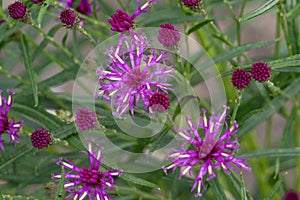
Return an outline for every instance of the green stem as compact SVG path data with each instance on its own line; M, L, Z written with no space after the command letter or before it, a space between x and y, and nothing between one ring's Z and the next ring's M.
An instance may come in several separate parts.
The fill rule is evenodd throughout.
M294 125L295 141L295 146L298 147L300 146L300 134L299 136L300 128L300 106L299 102L300 96L298 96L296 95L294 99L294 103L296 107L297 111L296 117ZM296 177L299 177L300 175L300 157L297 157L296 160ZM299 191L300 189L300 178L296 179L295 188L296 191Z
M69 50L64 47L60 45L51 37L47 34L36 24L32 24L32 28L33 27L45 38L50 42L51 42L53 46L54 46L58 49L64 52L67 56L71 58L76 65L80 66L81 64L79 60L75 57L74 56Z
M276 34L275 38L280 38L281 34L280 28L281 22L281 18L279 12L277 15L276 30ZM274 59L278 59L279 58L280 50L280 40L278 40L278 42L277 40L275 44Z
M234 123L237 113L239 107L241 102L243 91L244 90L238 90L237 93L236 100L235 98L235 103L232 116L230 124L232 126Z
M90 41L93 45L97 46L97 44L90 34L82 27L80 26L76 29L78 30Z
M281 21L280 19L281 25L285 39L288 51L288 52L290 56L293 55L292 45L292 41L290 39L288 34L286 22L287 22L286 16L283 8L282 1L280 1L278 5L279 9L279 15L281 19Z
M267 120L266 133L266 138L265 147L267 148L271 148L271 144L272 132L272 117L271 117Z

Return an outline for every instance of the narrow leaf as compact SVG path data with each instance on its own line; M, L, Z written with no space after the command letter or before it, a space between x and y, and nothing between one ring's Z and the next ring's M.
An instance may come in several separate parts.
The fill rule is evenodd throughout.
M279 2L281 1L279 0L270 0L268 1L260 7L250 12L243 16L242 20L248 20L256 17L264 13L272 8Z
M196 31L207 24L208 23L214 20L208 19L206 20L205 20L197 24L193 27L187 31L187 35L188 35Z
M264 199L265 200L270 200L274 199L274 194L275 196L276 192L279 188L281 184L284 180L284 178L286 175L285 173L285 175L280 177L274 185L272 189Z
M286 16L288 21L290 21L294 19L299 16L300 12L300 3L299 3L294 7L293 8L293 9L288 12L287 16Z
M216 199L224 200L227 199L223 189L222 188L220 184L217 179L213 179L209 181L209 183L211 186L214 192L214 193L217 198Z
M29 52L29 48L24 34L22 34L20 41L20 48L22 52L24 59L25 69L26 67L27 72L32 88L34 99L34 106L36 107L38 104L38 87L35 78L35 74L33 69L32 62Z
M160 187L155 184L146 180L133 176L127 173L123 173L123 175L119 177L122 179L136 184L152 188L160 189L158 188Z
M283 148L267 149L250 151L237 155L240 157L256 158L263 157L293 157L300 156L300 148L296 147L298 148Z

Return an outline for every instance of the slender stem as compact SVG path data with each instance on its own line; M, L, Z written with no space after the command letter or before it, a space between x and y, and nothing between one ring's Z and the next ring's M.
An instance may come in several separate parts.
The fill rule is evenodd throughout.
M32 24L32 28L33 27L45 38L54 45L54 46L62 51L69 57L73 60L73 62L79 66L81 65L80 61L75 57L74 56L69 50L59 44L51 37L47 34L36 24Z
M296 95L294 99L295 109L297 109L297 111L294 125L295 141L295 146L298 147L300 146L300 138L299 134L300 130L300 106L299 101L300 96ZM300 175L300 157L297 157L296 160L296 166L299 166L297 167L296 168L296 177L299 177ZM300 179L296 179L295 187L296 191L299 191L300 189Z
M92 37L83 27L79 26L77 29L78 30L90 41L93 45L97 46L97 43L96 42Z
M277 13L276 29L276 34L275 38L280 38L281 34L280 28L281 22L281 18L279 13ZM280 40L278 40L278 42L277 40L275 44L274 59L278 59L279 58L280 50Z
M281 19L281 21L280 19L281 25L285 39L288 51L288 52L290 56L293 55L292 44L292 42L289 37L287 29L286 20L287 22L286 16L284 11L282 2L280 1L278 5L279 9L279 15Z
M235 46L227 37L227 36L218 29L213 20L211 20L209 24L210 24L211 27L217 36L219 37L228 45L232 48L236 47ZM202 10L201 10L204 16L205 20L210 20L210 19L207 13L203 8ZM251 59L247 57L243 52L242 55L244 58L248 63L252 63ZM225 1L227 0L223 0Z
M266 132L266 136L265 147L267 148L271 148L271 144L272 132L272 117L270 117L267 121Z
M188 27L188 26L185 13L183 7L182 3L180 0L179 2L182 12L183 16L184 30L185 34L187 35ZM190 71L191 71L191 67L189 63L187 63L185 67L185 71L186 79L189 80L190 80L191 76ZM188 38L187 36L185 38L186 42L185 41L186 45L187 53L187 57L190 58L190 52Z
M238 90L237 93L236 100L235 98L235 103L232 116L230 124L232 126L234 123L237 113L239 107L241 102L243 91L244 90Z

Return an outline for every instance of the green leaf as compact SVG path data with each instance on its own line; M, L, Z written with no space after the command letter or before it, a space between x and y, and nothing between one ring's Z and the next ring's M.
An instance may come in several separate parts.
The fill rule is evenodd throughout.
M40 44L35 50L32 55L32 59L34 60L38 54L40 54L47 45L49 42L49 40L45 38L44 39ZM48 33L49 36L52 37L54 36L57 31L61 28L61 25L57 25L53 27L52 27Z
M75 127L74 123L73 123L66 125L52 132L51 132L54 137L57 138L64 139L76 133L77 133L76 127Z
M208 19L206 20L205 20L197 24L187 31L187 35L188 35L196 31L207 24L208 23L214 20Z
M276 192L280 187L280 186L284 180L285 175L283 176L282 176L277 180L272 189L264 199L265 200L270 200L274 199L274 196Z
M237 133L239 138L248 133L261 123L267 119L279 110L289 99L284 96L277 96L276 98L264 105L261 109L266 111L264 112L255 114L251 117L244 121L244 122L240 127L240 129L238 133ZM300 77L297 77L283 92L283 93L290 97L292 97L300 92L300 86L299 88L300 82Z
M49 129L61 128L60 127L60 123L56 117L43 110L40 108L32 108L25 105L15 103L11 109L29 117L32 119L36 120L36 121L41 123Z
M270 0L268 1L260 7L248 13L242 17L242 20L248 20L256 17L264 13L272 8L278 3L281 1L279 0Z
M26 38L24 34L21 35L20 44L20 48L23 54L24 59L24 63L27 71L32 88L34 99L34 106L37 106L38 104L38 87L35 78L35 74L33 69L32 62L29 52L29 48L27 43Z
M268 149L249 151L238 155L238 157L258 158L263 157L284 157L293 157L300 156L300 148L299 147L295 148L282 148Z
M216 197L216 199L221 200L225 200L227 199L223 189L222 188L218 180L217 179L213 179L209 181L209 183L211 186L213 190Z
M37 21L38 21L38 25L41 26L41 24L43 17L45 14L50 4L52 4L53 0L45 0L42 4L42 5L38 14Z
M143 179L133 176L127 173L123 173L123 175L119 177L122 179L133 183L136 184L143 186L146 186L147 187L159 189L159 186L153 183Z
M293 8L293 9L288 12L286 16L287 20L290 21L296 18L300 13L300 3L299 3L294 7Z
M259 48L273 44L277 42L279 40L277 39L274 40L262 41L254 43L250 43L239 46L231 49L221 54L220 54L213 58L214 62L217 64L231 59L239 55L244 52L248 51L252 49Z

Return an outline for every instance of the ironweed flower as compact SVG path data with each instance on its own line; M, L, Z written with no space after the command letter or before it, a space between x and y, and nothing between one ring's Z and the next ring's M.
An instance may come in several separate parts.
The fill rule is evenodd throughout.
M288 190L290 191L287 191L282 199L283 200L299 200L300 198L299 199L299 194L296 192L292 190Z
M161 24L160 27L161 28L157 31L159 32L158 39L161 44L165 47L170 48L174 48L178 43L180 39L180 35L178 30L176 30L172 24Z
M179 150L174 150L174 152L167 157L172 163L169 167L162 167L166 173L170 168L174 171L178 168L183 168L183 171L180 173L179 178L183 177L188 171L190 175L193 168L199 169L198 173L194 181L192 191L197 187L197 192L196 196L198 197L202 196L201 191L201 187L205 189L203 182L205 181L205 175L208 174L206 181L212 180L216 176L213 169L221 168L228 174L230 173L229 169L233 169L232 165L234 165L241 169L248 170L252 169L244 164L244 158L236 158L234 153L238 150L239 146L238 141L234 136L237 132L238 125L235 121L234 125L228 129L228 125L225 121L229 107L224 106L223 111L217 114L211 116L209 120L207 118L205 109L202 109L203 115L195 125L190 118L186 116L186 120L188 127L181 131L175 130L181 138L179 139L184 141ZM224 132L222 132L223 126L225 126ZM192 148L186 146L191 144ZM200 164L200 167L196 166Z
M65 173L65 181L64 186L67 192L70 193L66 198L71 198L83 200L87 197L91 200L110 200L112 197L107 194L107 189L111 190L116 187L114 186L116 183L113 177L117 177L122 175L122 171L111 169L105 172L99 169L102 162L103 157L102 152L103 148L99 145L93 145L90 141L88 144L88 151L82 151L89 156L90 163L90 167L84 167L80 168L73 163L67 160L63 160L61 157L56 164L60 165L69 170L69 171ZM58 180L62 178L61 174L51 175L53 179L57 178Z
M75 8L73 8L77 11L82 14L87 15L85 16L89 16L91 15L93 11L92 4L93 1L85 0L81 0L76 9ZM59 2L61 2L64 7L68 8L72 8L74 3L75 3L75 0L59 0Z
M74 13L76 12L70 9L65 9L67 10L63 10L60 14L60 19L63 24L68 28L73 28L79 25L80 20L76 13Z
M156 111L159 112L163 112L167 110L169 106L169 98L167 94L163 93L154 93L154 94L150 96L149 100L149 104L150 112Z
M270 77L271 73L271 69L266 63L262 62L257 62L252 64L251 75L254 79L260 82L264 82L265 81Z
M10 138L8 142L9 144L12 140L16 146L17 142L18 144L18 139L20 138L20 134L19 136L18 133L22 127L23 125L23 121L17 122L16 123L14 117L11 118L11 121L9 121L8 116L10 109L11 108L13 99L12 98L13 92L10 90L8 90L9 94L7 99L1 96L2 90L0 90L0 147L2 151L5 151L3 144L4 140L3 141L2 136L6 133L10 135Z
M30 136L32 144L35 148L41 149L46 147L50 144L52 140L51 136L47 131L42 129L37 129L39 130L34 131Z
M45 1L43 0L32 0L30 1L36 4L39 4Z
M123 32L127 31L132 28L133 28L134 24L134 19L141 14L146 12L150 9L149 5L152 3L156 3L156 1L154 0L150 0L146 2L142 7L140 1L141 0L137 0L138 6L138 10L135 12L130 16L124 11L119 9L117 9L115 14L112 15L110 19L108 19L108 21L111 25L112 26L111 29L113 31L119 32Z
M9 5L8 8L9 15L14 19L22 20L23 19L26 17L27 9L25 4L19 1L18 1L14 2L15 3Z
M121 35L117 46L111 48L106 54L110 57L106 71L102 65L97 69L98 79L100 84L99 93L106 100L114 103L115 112L113 113L116 117L121 118L123 114L130 110L132 115L134 114L134 109L139 108L149 108L149 99L152 94L160 91L167 94L170 89L171 84L167 84L168 77L172 76L173 66L169 66L164 62L168 59L165 52L158 52L152 49L149 49L150 46L147 38L142 36L142 32L136 33L131 29L128 37L123 34ZM141 101L143 105L137 106Z
M202 2L203 4L202 0L182 0L182 2L185 6L189 7L192 11L199 11L202 7Z
M231 80L233 85L238 89L242 89L248 87L250 83L251 79L251 77L249 73L244 69L238 69L234 70L234 71L232 75L232 79Z
M75 122L80 131L82 131L92 129L96 127L97 125L97 120L95 114L90 110L80 107L79 107L76 113L76 117Z

